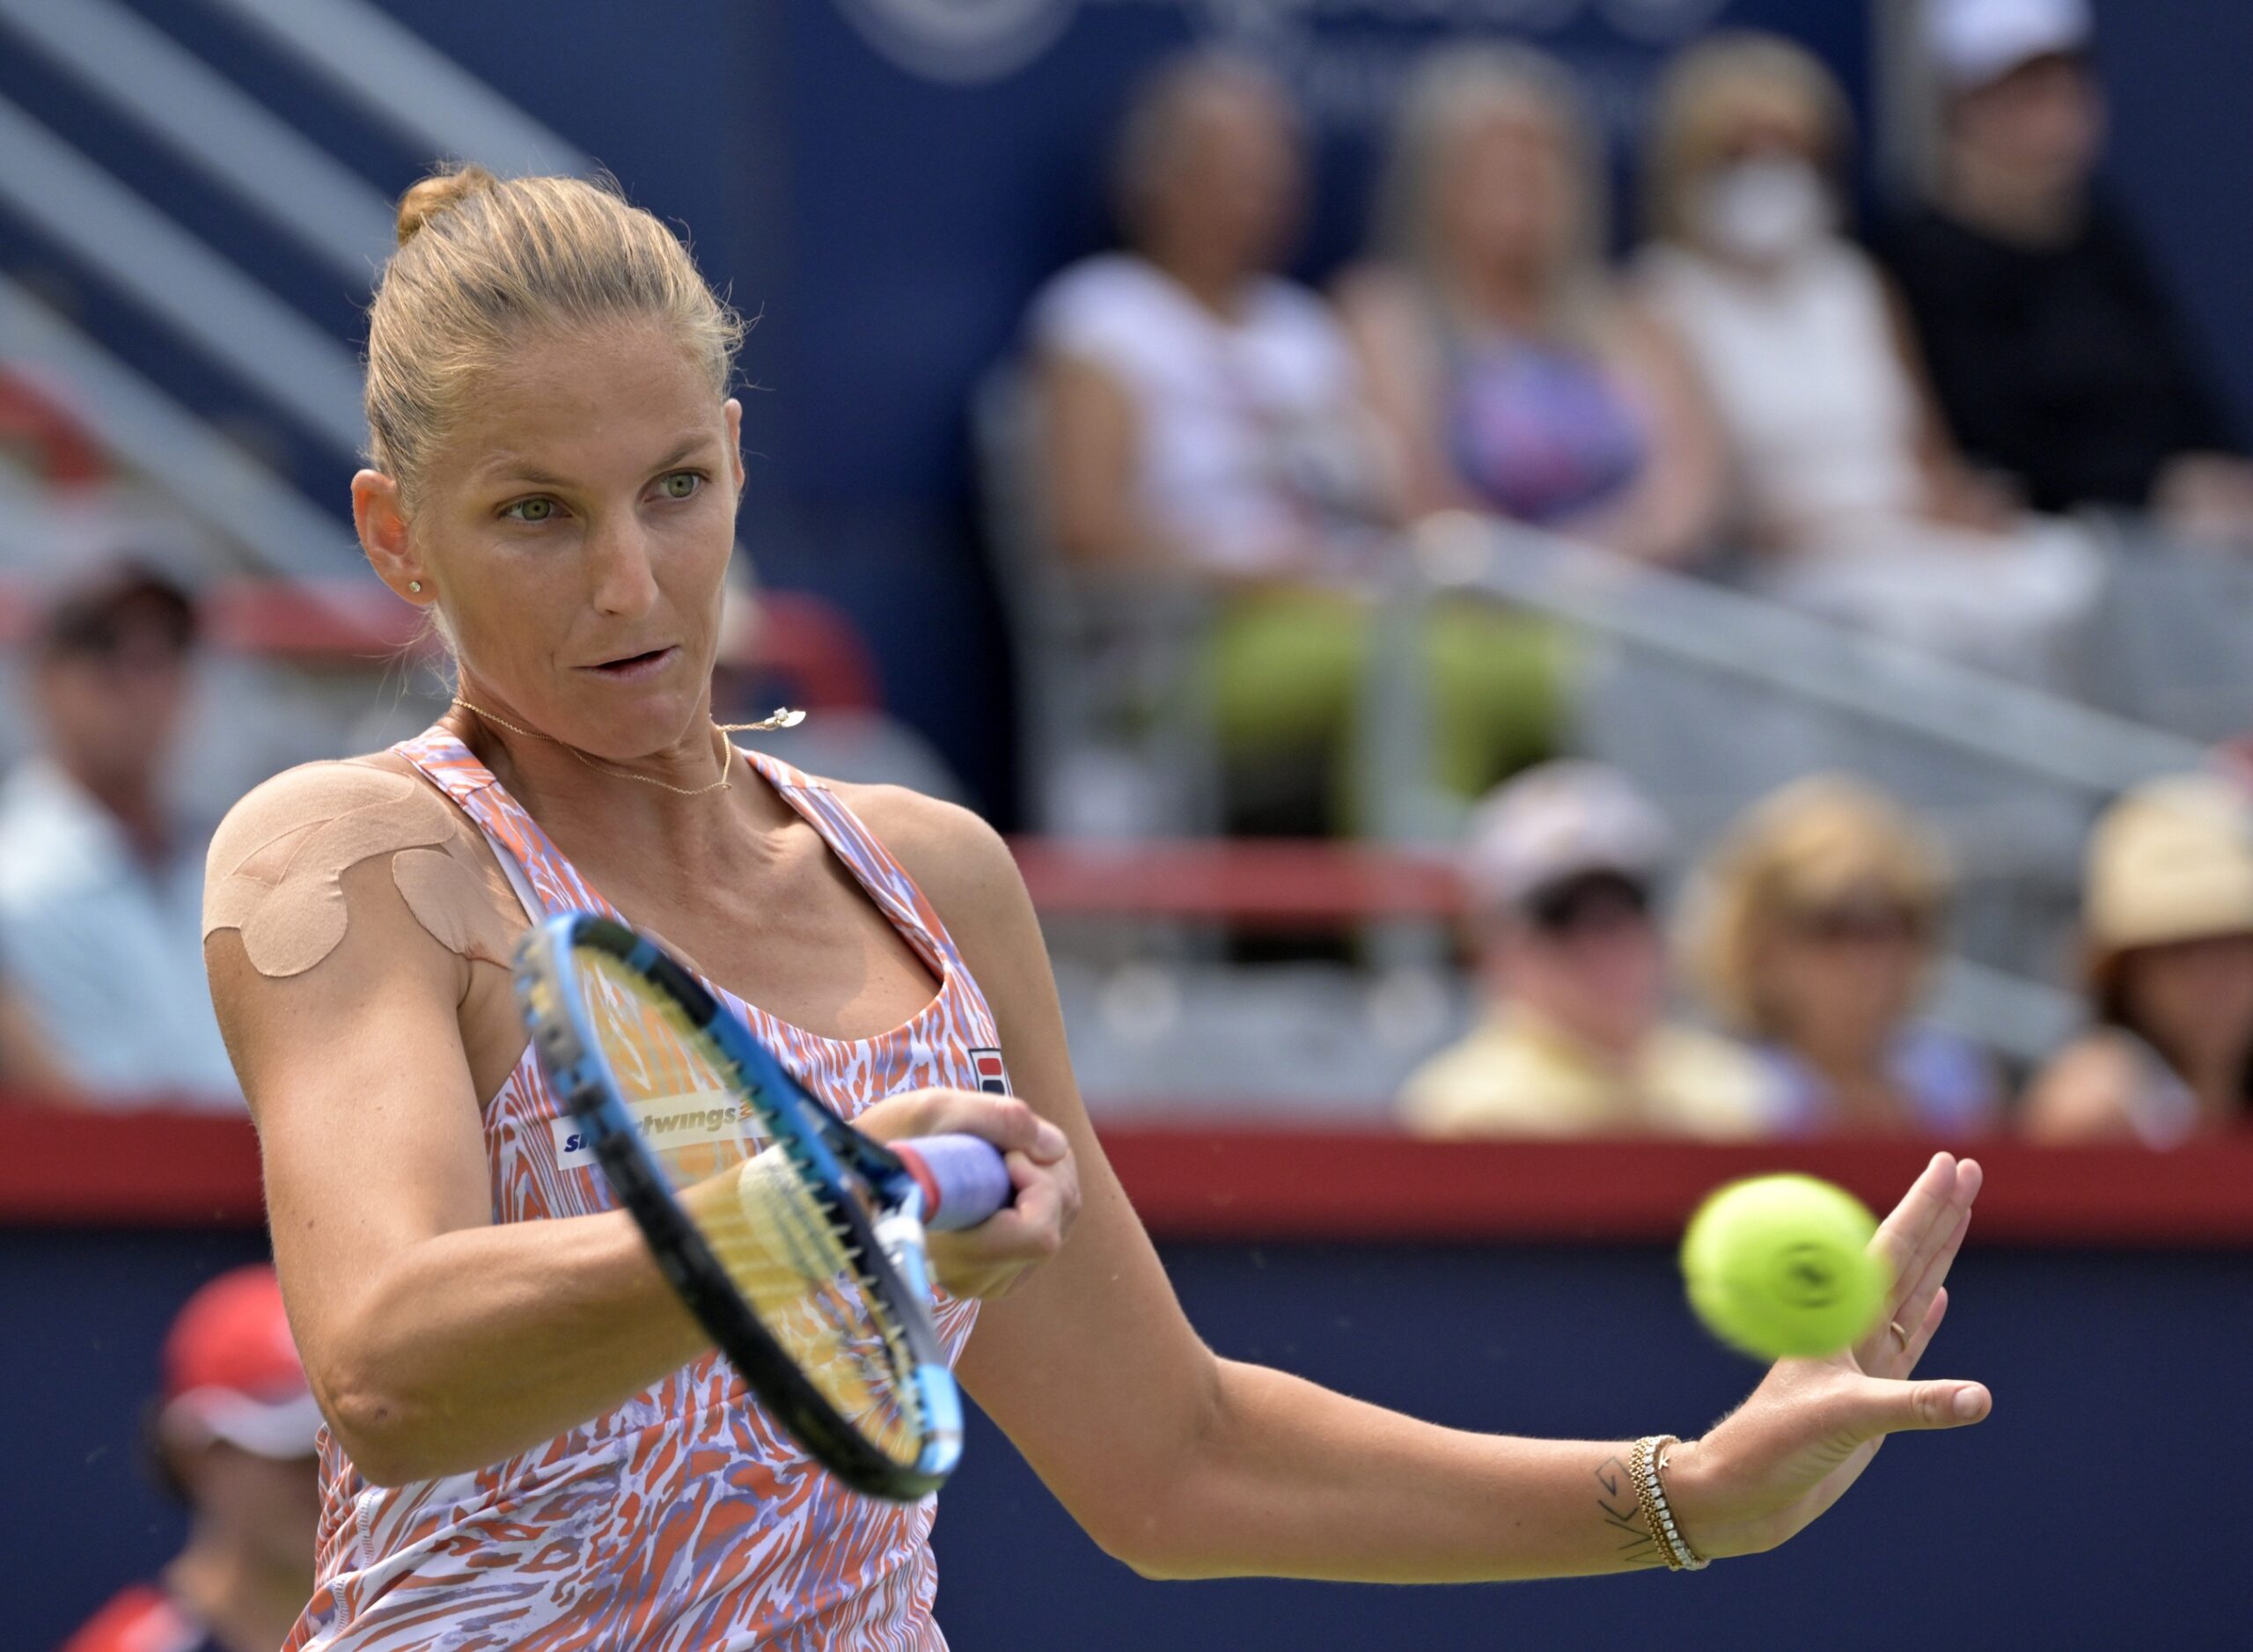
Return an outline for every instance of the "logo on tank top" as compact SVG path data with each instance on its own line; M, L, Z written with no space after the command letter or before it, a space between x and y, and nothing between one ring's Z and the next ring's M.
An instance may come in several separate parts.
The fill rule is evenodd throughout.
M1004 1066L1001 1051L997 1048L980 1047L968 1051L978 1089L986 1093L1006 1096L1014 1093Z
M650 1150L661 1154L725 1143L756 1145L760 1137L758 1117L751 1104L731 1091L691 1091L624 1104L636 1133ZM563 1168L589 1166L598 1163L591 1135L576 1117L562 1117L550 1121L557 1164Z

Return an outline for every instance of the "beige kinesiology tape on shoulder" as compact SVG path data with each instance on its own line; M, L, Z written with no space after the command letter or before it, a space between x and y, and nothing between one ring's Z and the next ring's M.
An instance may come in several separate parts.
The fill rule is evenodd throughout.
M350 914L341 880L349 869L378 855L390 855L393 881L415 919L437 940L459 956L508 966L514 942L525 926L514 895L466 841L462 823L436 793L408 776L361 766L343 766L324 777L327 808L309 821L302 800L266 799L254 791L228 820L215 841L205 901L204 936L229 929L240 933L250 963L263 975L279 978L304 973L329 956L344 939Z

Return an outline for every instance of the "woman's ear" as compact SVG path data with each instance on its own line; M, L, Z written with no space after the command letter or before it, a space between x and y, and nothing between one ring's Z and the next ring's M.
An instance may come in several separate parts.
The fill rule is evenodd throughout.
M379 578L400 598L421 607L436 602L436 586L412 545L396 480L370 468L357 471L352 481L353 514L357 534L368 560Z
M739 496L745 485L746 474L741 444L742 407L738 400L730 397L723 405L730 471L735 492Z

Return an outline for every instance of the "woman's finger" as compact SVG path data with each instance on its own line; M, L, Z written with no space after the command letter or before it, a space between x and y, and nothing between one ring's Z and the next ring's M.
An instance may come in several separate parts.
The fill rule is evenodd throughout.
M1900 1300L1893 1317L1906 1327L1920 1324L1931 1304L1944 1286L1955 1261L1967 1238L1970 1224L1970 1211L1964 1211L1940 1250L1926 1261L1921 1274Z
M1052 1178L1042 1176L1021 1186L1014 1203L971 1232L983 1239L983 1249L1030 1260L1043 1260L1061 1247L1066 1224L1062 1193Z
M1956 1188L1957 1166L1952 1155L1937 1152L1880 1226L1872 1245L1887 1266L1897 1287L1904 1275L1912 1277L1918 1257L1937 1225L1948 1216ZM1889 1296L1889 1308L1897 1298Z
M1964 1237L1977 1196L1984 1182L1984 1171L1975 1160L1963 1160L1957 1164L1956 1186L1947 1213L1933 1228L1908 1266L1908 1271L1896 1281L1894 1295L1897 1306L1908 1303L1917 1292L1942 1283Z
M959 1090L928 1089L886 1098L870 1108L855 1121L858 1127L880 1139L959 1132L980 1136L1007 1152L1023 1152L1043 1163L1054 1163L1068 1154L1068 1142L1060 1130L1019 1098Z
M1866 1378L1846 1425L1854 1439L1862 1442L1896 1432L1950 1429L1982 1421L1992 1411L1992 1396L1983 1384L1958 1379L1893 1380Z
M1930 1345L1946 1315L1950 1299L1945 1287L1941 1287L1932 1296L1919 1322L1907 1322L1916 1325L1901 1355L1897 1377L1905 1377L1912 1373Z

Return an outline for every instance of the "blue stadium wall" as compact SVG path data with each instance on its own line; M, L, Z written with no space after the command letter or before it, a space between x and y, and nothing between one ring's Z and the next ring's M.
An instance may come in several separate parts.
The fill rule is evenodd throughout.
M1697 1575L1425 1590L1259 1582L1149 1583L1092 1548L992 1427L977 1419L965 1465L941 1500L940 1619L958 1652L1392 1652L1404 1648L1504 1647L1556 1652L1657 1645L1692 1651L2218 1648L2244 1643L2234 1472L2253 1357L2253 1254L2004 1250L1974 1245L1956 1269L1957 1309L1931 1360L1934 1370L1985 1378L1998 1399L1991 1421L1968 1433L1894 1440L1845 1504L1786 1551ZM1649 1246L1171 1245L1164 1258L1193 1320L1222 1354L1273 1362L1362 1397L1466 1428L1596 1438L1701 1429L1742 1396L1751 1369L1699 1338L1683 1309L1669 1256ZM167 1316L197 1281L261 1249L250 1233L0 1230L0 1318L10 1341L0 1401L0 1495L8 1536L0 1563L0 1646L42 1652L123 1581L150 1574L180 1538L179 1516L152 1489L136 1458L136 1424Z

